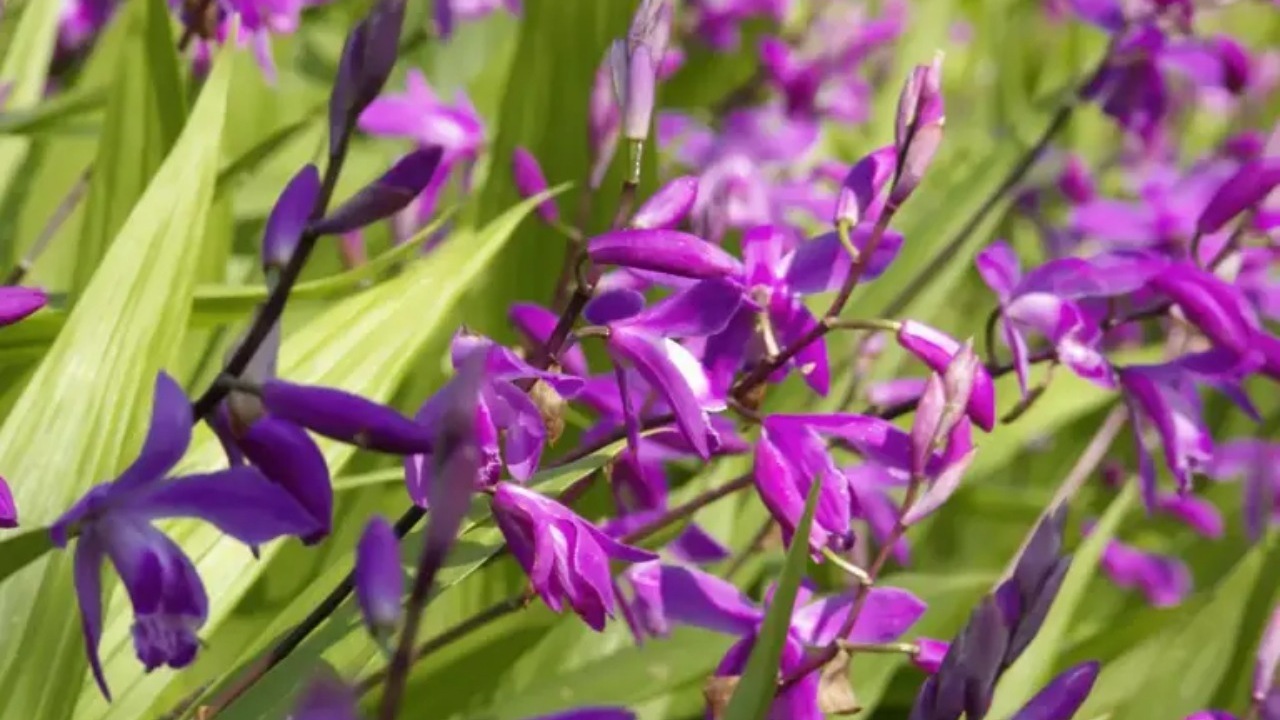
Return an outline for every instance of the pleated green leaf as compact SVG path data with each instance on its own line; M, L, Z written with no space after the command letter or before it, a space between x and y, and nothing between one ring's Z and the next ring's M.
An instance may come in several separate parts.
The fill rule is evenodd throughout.
M0 470L11 482L24 524L33 525L53 520L92 484L112 479L137 450L156 372L171 363L187 322L201 235L191 228L203 228L213 193L228 85L228 56L220 58L200 97L193 119L125 222L63 330L40 365L0 431ZM21 571L0 587L0 685L0 717L52 720L69 717L77 693L68 689L87 673L67 554L58 553ZM19 667L41 667L41 672L13 672Z

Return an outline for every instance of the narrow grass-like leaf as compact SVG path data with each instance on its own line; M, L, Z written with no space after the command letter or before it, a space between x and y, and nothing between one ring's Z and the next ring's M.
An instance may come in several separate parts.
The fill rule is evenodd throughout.
M6 581L11 576L53 549L49 531L45 526L26 530L0 541L0 582Z
M66 325L0 430L0 468L11 483L25 523L49 523L91 484L112 478L130 459L140 441L137 431L150 406L149 392L158 370L172 363L189 315L200 236L192 237L191 228L203 228L212 197L228 87L229 69L226 55L218 61L199 100L196 114L123 226ZM0 586L0 673L1 717L59 720L71 714L76 693L67 691L85 676L84 650L76 610L68 555L60 553L32 565ZM41 668L40 672L12 672L17 665Z
M1074 554L1067 574L1041 629L1019 659L1005 674L999 683L991 712L993 717L1008 717L1021 707L1050 680L1057 668L1059 655L1068 645L1070 633L1075 626L1074 615L1084 600L1089 586L1096 579L1103 551L1115 535L1121 522L1137 497L1135 483L1129 483L1111 502L1106 512Z
M90 187L72 281L72 292L77 295L88 283L112 240L180 133L186 110L181 74L170 28L169 10L164 0L134 0L126 7L129 39L117 59L115 81L111 83L95 167Z
M11 37L11 43L0 64L0 84L7 84L9 88L5 109L9 111L21 111L35 106L42 98L55 45L58 23L62 13L62 4L57 2L28 2L23 9ZM0 204L4 203L27 155L32 139L25 137L0 137ZM13 261L12 239L0 238L0 259L6 266Z
M107 94L96 87L84 90L73 90L27 109L9 112L0 109L0 135L38 135L71 132L90 132L96 124L93 114L101 109Z
M795 600L809 560L809 542L810 530L822 483L822 477L818 476L811 486L804 513L798 524L770 605L757 637L746 667L735 689L724 715L724 720L764 720L777 690L778 671L786 638L789 631Z

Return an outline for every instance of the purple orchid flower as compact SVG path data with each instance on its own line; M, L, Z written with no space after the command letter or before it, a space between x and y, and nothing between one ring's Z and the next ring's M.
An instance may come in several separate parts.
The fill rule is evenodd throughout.
M610 559L636 563L654 559L657 555L618 542L561 504L515 484L505 482L497 484L492 501L493 516L513 554L528 576L533 587L550 609L560 613L566 603L593 629L602 631L607 617L614 617L616 602L609 566Z
M889 509L892 519L884 517L882 493L873 489L864 496L856 493L867 485L855 484L838 469L823 437L831 437L848 445L879 471L900 479L910 477L915 460L911 435L878 418L852 414L823 415L771 415L765 418L755 454L755 481L761 499L782 528L788 543L802 513L809 486L819 477L824 479L809 541L816 554L825 547L846 551L854 543L849 521L856 515L868 517L873 526L899 522L895 510ZM942 453L931 453L923 474L932 482L927 495L936 487L941 488L925 512L937 508L955 488L950 475L962 472L972 449L968 422L958 424Z
M524 362L511 351L486 338L461 332L452 341L451 354L454 368L459 369L471 359L482 363L484 376L475 412L476 435L482 457L478 489L491 487L498 481L503 465L518 482L528 480L536 471L547 440L547 430L541 409L516 382L533 381L544 383L562 398L572 398L580 392L584 384L583 379L553 372L540 371ZM406 484L411 497L420 507L427 507L430 489L435 482L433 453L416 453L405 458ZM421 407L414 419L429 435L436 432L450 401L450 382Z
M794 0L695 0L689 3L689 10L696 33L702 40L717 50L728 50L738 46L741 23L751 18L760 17L770 18L779 22L785 18Z
M1166 463L1177 481L1180 491L1185 492L1190 488L1191 473L1200 471L1213 456L1213 441L1202 418L1201 403L1193 379L1181 364L1176 361L1159 365L1125 367L1118 370L1120 386L1132 408L1133 424L1139 463L1139 478L1147 507L1156 506L1156 479L1154 466L1141 434L1152 425L1160 436Z
M651 562L633 566L625 575L634 593L628 617L637 636L668 634L673 623L688 625L739 637L718 665L715 676L738 676L743 672L766 612L729 582L694 569ZM839 637L854 602L854 592L812 600L803 588L793 613L780 669L784 676L799 669L805 659L805 648L827 646L838 639L854 643L886 643L898 639L918 620L927 606L908 591L890 587L871 588L849 633ZM767 716L773 720L815 720L824 717L818 708L818 671L812 671L776 697Z
M708 414L725 409L725 398L715 393L703 367L692 353L672 338L706 337L720 331L733 315L741 301L740 289L729 283L714 280L697 283L647 308L643 308L643 297L634 291L621 290L599 295L588 307L585 314L588 320L607 329L606 350L617 365L615 369L623 418L628 430L629 444L634 452L639 446L639 412L628 378L639 377L673 413L680 433L700 457L707 458L721 443Z
M42 289L16 286L0 286L0 327L4 327L21 321L47 305L48 297Z
M197 67L207 67L212 55L211 42L222 44L232 40L242 47L249 46L267 81L274 83L276 79L276 68L271 49L271 37L275 34L291 34L297 30L302 10L308 5L315 4L314 0L216 0L211 11L214 15L213 34L208 38L198 37L194 50ZM183 17L184 24L190 27L203 27L208 22L204 18L188 17L189 11L184 0L170 0L170 6ZM236 38L229 38L232 17L239 17L240 35Z
M943 332L915 321L905 321L895 335L899 344L926 364L936 373L944 373L963 347L961 343ZM995 425L995 396L994 385L987 369L980 365L975 368L972 389L966 406L968 415L974 423L984 430L990 431Z
M58 47L61 52L68 52L80 49L86 45L107 25L119 4L119 0L69 0L63 4L59 23Z
M1269 621L1259 644L1256 654L1251 696L1256 703L1263 703L1276 687L1277 670L1280 666L1280 607L1273 610Z
M224 533L252 546L286 535L305 536L317 531L317 521L292 495L249 466L212 473L168 479L164 478L183 456L190 441L192 420L190 403L176 382L163 372L157 377L150 427L138 457L114 482L94 487L49 528L54 545L63 548L76 537L74 576L88 658L98 686L109 700L110 694L97 652L103 624L100 566L108 558L123 580L134 609L133 640L138 657L149 671L163 665L181 669L193 661L200 645L195 634L207 618L207 596L194 566L178 545L151 524L165 518L199 518L214 525Z

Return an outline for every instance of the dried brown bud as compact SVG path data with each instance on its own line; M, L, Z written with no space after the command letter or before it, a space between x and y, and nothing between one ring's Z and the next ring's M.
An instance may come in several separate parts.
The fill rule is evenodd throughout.
M547 443L554 445L563 434L565 427L565 413L567 404L563 397L546 382L539 380L534 383L529 392L529 397L540 411L547 434Z
M740 680L740 676L719 676L709 678L702 689L712 720L719 720L723 717L735 690Z
M849 677L849 666L851 658L849 652L842 648L838 651L837 655L822 668L819 681L818 696L819 709L825 714L846 715L854 714L861 710L854 693Z

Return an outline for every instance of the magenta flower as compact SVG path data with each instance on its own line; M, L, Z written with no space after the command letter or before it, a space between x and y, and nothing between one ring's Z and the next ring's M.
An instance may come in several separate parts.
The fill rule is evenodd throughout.
M899 344L926 364L936 373L944 373L962 347L961 343L941 331L914 321L906 321L901 326L896 335ZM972 389L967 405L967 413L974 423L984 430L990 431L995 425L995 394L993 382L986 368L979 365L975 370Z
M437 34L447 41L452 35L458 22L468 22L480 20L502 8L517 16L521 11L521 0L440 0L433 4L434 18Z
M513 150L512 167L514 184L522 198L531 198L547 190L548 184L542 169L535 156L523 147L518 147ZM550 224L556 223L559 219L558 208L553 198L544 199L535 209L541 219Z
M1152 425L1160 436L1166 464L1174 476L1181 491L1190 489L1191 473L1200 471L1213 456L1213 440L1202 418L1201 404L1193 378L1177 361L1160 365L1134 366L1118 369L1119 383L1133 411L1132 419L1139 461L1139 475L1144 498L1150 508L1155 505L1155 469L1141 437L1143 430Z
M738 676L743 672L766 612L729 582L694 569L651 562L634 566L625 574L633 592L629 618L637 635L666 635L675 622L740 637L721 661L715 672L716 676ZM849 634L839 637L853 604L854 592L811 600L807 591L801 590L791 621L780 669L784 677L799 669L805 659L805 647L822 647L839 639L854 643L887 643L900 638L919 618L927 606L908 591L890 587L878 587L871 589ZM818 670L804 676L775 698L768 716L772 720L819 720L824 716L818 709Z
M224 533L252 546L286 535L307 536L317 530L317 520L289 493L252 467L238 467L211 474L164 478L186 451L191 436L191 405L179 386L163 372L157 378L150 427L139 456L115 481L94 487L49 528L54 544L63 548L76 537L74 573L83 631L91 668L103 694L111 699L96 649L103 629L100 566L108 558L120 575L134 608L133 641L138 656L148 671L164 665L179 669L193 662L199 646L196 632L208 617L207 596L195 568L179 546L152 525L155 520L184 517L206 520Z
M271 38L273 34L291 34L297 30L303 8L316 3L305 0L215 0L216 24L212 38L199 38L195 45L195 58L200 65L206 65L212 53L211 42L224 43L231 39L243 47L249 45L258 64L267 80L274 83L276 76L276 66L272 55ZM188 17L189 10L182 0L170 0L170 5L182 16L184 24L191 27L201 27L205 21L201 18ZM232 16L239 16L241 35L236 38L228 38Z
M33 314L47 305L48 298L43 289L17 286L0 286L0 327L11 325L20 321Z
M540 371L524 362L511 351L487 338L459 332L452 341L451 352L454 369L460 370L466 363L474 360L481 365L480 396L475 405L474 425L480 456L479 489L493 486L498 480L504 464L513 479L525 482L537 469L548 436L541 409L516 382L537 380L545 383L563 398L575 397L584 385L582 379L552 372ZM405 460L406 484L411 497L419 506L428 507L432 487L436 482L433 451L410 453ZM459 375L424 403L415 418L418 427L430 437L437 432L451 401L454 386Z
M511 551L527 575L534 589L552 611L561 612L565 603L592 628L598 631L603 630L607 617L614 617L616 602L609 565L610 559L628 562L642 562L656 558L653 553L619 543L587 521L559 503L512 483L503 482L497 485L492 502L493 515Z
M63 3L59 24L58 47L63 52L76 50L88 44L108 23L119 4L119 0L68 0Z

